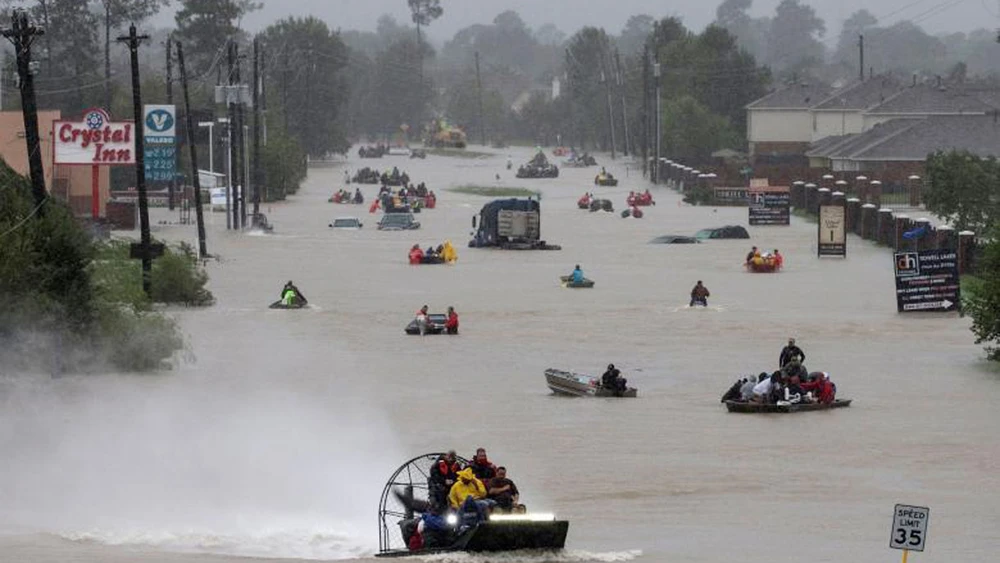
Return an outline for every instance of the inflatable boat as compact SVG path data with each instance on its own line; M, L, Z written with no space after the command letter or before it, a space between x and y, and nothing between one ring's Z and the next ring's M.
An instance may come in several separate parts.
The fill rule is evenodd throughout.
M561 276L560 281L563 287L572 288L590 288L594 287L595 282L585 277L580 283L574 283L572 280L572 276Z
M549 368L545 370L546 383L555 394L582 397L614 397L635 398L637 394L637 389L633 387L628 387L625 392L619 395L615 391L603 388L598 378L585 374Z
M764 262L760 264L756 264L752 261L746 263L747 270L752 273L774 273L778 272L779 268L775 262Z

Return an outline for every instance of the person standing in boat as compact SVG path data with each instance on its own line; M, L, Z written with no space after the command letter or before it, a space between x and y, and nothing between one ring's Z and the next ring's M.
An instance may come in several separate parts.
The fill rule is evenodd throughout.
M698 280L691 292L691 300L689 306L692 307L699 305L706 307L708 306L707 299L710 295L709 290L703 284L702 280Z
M800 348L796 346L796 340L793 338L789 338L788 343L782 350L779 357L779 368L784 368L793 358L798 357L800 362L804 362L806 356Z

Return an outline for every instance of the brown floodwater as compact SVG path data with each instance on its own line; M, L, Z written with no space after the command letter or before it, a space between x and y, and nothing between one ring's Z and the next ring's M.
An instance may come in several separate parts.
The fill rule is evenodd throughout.
M694 245L647 244L655 236L746 222L746 208L689 207L665 187L652 187L657 202L640 221L619 217L627 191L649 187L635 172L601 154L598 160L622 180L617 188L593 187L594 169L564 169L556 180L517 180L504 166L508 153L517 165L531 157L529 149L508 149L485 158L356 159L312 169L302 191L287 202L262 206L276 230L268 236L227 232L223 213L209 214L210 286L219 303L207 309L170 308L189 341L174 370L150 376L116 375L58 378L5 373L0 389L0 560L42 562L219 562L254 556L269 559L367 559L378 549L376 510L383 484L399 464L419 454L453 448L466 457L483 445L494 462L505 465L529 508L570 520L566 552L556 555L434 556L433 561L877 562L900 557L887 544L894 503L931 507L927 550L912 562L977 563L990 560L1000 544L1000 441L996 437L1000 376L973 342L968 320L951 315L896 314L890 251L851 236L846 259L817 259L815 224L795 217L790 227L750 227L752 240L716 240ZM850 409L780 416L728 415L718 398L738 376L774 369L780 349L791 335L805 351L809 369L830 372L841 396L855 399ZM472 217L489 198L448 192L447 187L469 183L541 189L543 238L564 248L554 252L506 252L467 248ZM438 208L418 214L420 231L379 232L367 207L327 203L344 173L364 165L397 166L438 193ZM549 394L542 371L551 366L598 374L612 361L640 391L637 400L566 399ZM423 303L436 312L453 305L461 316L461 335L419 338L402 332ZM406 253L413 244L434 245L453 240L460 256L454 266L409 267ZM747 274L741 266L749 245L782 250L786 269L778 275ZM291 278L313 305L299 312L267 309ZM578 211L575 201L587 190L614 200L616 213ZM557 281L579 263L595 288L566 290ZM711 308L687 309L688 293L699 278L711 290ZM194 243L194 226L157 225L155 236ZM359 216L366 225L357 232L327 227L337 216ZM153 222L177 220L163 209L153 211ZM369 203L378 187L362 186Z

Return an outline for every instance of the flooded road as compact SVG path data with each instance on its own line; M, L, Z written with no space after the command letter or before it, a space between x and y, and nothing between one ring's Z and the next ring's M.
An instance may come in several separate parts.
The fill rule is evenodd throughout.
M571 520L566 552L556 556L435 556L434 561L876 562L899 557L886 546L894 503L931 507L927 550L914 561L959 563L991 560L1000 542L1000 441L996 437L1000 373L985 364L964 319L946 315L896 314L890 250L850 237L847 259L816 259L815 225L794 217L792 226L749 228L753 240L710 241L695 245L647 244L655 236L746 222L746 208L684 207L675 191L652 187L657 204L640 220L619 217L627 191L647 188L637 173L598 157L621 181L618 188L593 187L594 169L564 169L556 180L517 180L503 167L508 153L517 164L531 157L529 149L509 149L483 159L450 158L358 160L312 170L302 191L285 203L262 206L276 230L269 236L227 234L223 213L210 214L209 251L221 257L207 266L218 305L204 310L171 309L188 338L187 362L162 375L48 379L6 373L0 388L0 561L65 562L218 562L250 557L366 560L377 550L376 508L383 484L400 463L418 454L452 448L469 457L479 445L508 470L529 509ZM718 398L738 376L773 369L789 336L805 350L808 369L828 371L852 408L787 416L728 415ZM469 183L541 189L543 238L564 248L554 252L506 252L467 248L472 217L489 198L448 192L446 187ZM327 204L348 169L396 165L438 193L438 208L418 214L419 231L379 232L365 206ZM547 366L599 374L612 361L639 390L638 400L576 400L550 396L542 375ZM423 303L436 312L453 305L461 316L461 336L417 338L402 331ZM406 253L414 243L434 247L449 238L460 254L455 266L410 267ZM786 270L777 275L747 275L741 265L750 245L782 251ZM306 294L313 308L299 311L268 310L289 278ZM575 202L586 190L614 200L616 213L580 211ZM579 263L595 288L569 291L557 282ZM686 308L689 290L700 279L712 293L708 310ZM161 226L154 236L194 242L194 226ZM360 232L328 229L334 217L351 215L366 223ZM152 222L174 219L164 210L155 210ZM361 187L370 202L378 186Z

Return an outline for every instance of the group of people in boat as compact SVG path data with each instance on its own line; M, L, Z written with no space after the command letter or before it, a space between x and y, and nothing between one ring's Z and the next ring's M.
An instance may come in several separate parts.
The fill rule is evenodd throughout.
M380 189L378 197L372 204L369 210L373 214L380 208L388 212L397 211L408 211L416 206L431 209L436 208L436 195L432 190L428 190L422 181L419 185L403 184L398 191L394 192L390 187L383 185Z
M633 191L630 191L626 199L627 206L630 207L656 205L648 188L645 192L637 193Z
M722 397L722 402L730 401L784 405L803 403L833 403L836 399L836 386L831 380L828 372L809 372L804 365L805 354L795 343L795 338L790 338L787 345L783 348L779 357L779 369L770 374L762 372L757 376L748 376L736 381Z
M769 269L778 270L783 266L783 257L777 249L773 249L773 253L762 252L754 245L746 257L745 264L748 269L765 267Z
M595 178L595 184L602 184L606 182L610 182L615 181L615 177L610 173L609 174L603 166L600 172Z
M457 335L459 330L459 317L453 306L448 306L446 314L446 320L443 327L445 333L451 335ZM416 313L415 319L422 335L426 334L429 324L429 305L424 305Z
M421 249L419 244L414 244L409 251L409 263L412 265L425 264L435 264L446 263L451 264L457 262L457 253L450 240L446 240L444 243L435 247L429 246L426 251Z
M356 188L353 197L349 191L345 189L340 189L331 197L329 201L335 203L341 203L364 204L364 197L359 188Z
M469 463L464 465L459 460L454 450L438 457L431 466L428 477L428 500L421 515L399 523L409 551L448 546L465 531L488 519L492 513L524 513L527 509L520 502L519 490L513 480L508 476L506 467L496 465L489 460L485 449L480 447Z

